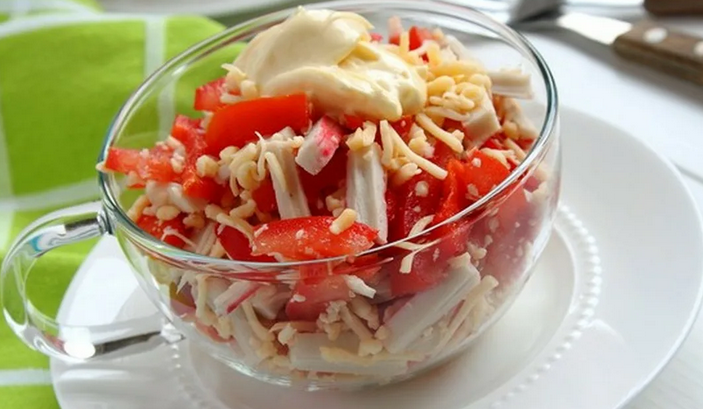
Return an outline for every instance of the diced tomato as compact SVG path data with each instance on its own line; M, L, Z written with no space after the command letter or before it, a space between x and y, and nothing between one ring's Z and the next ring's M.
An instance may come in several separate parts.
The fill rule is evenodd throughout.
M457 154L443 142L438 141L435 143L434 150L432 161L439 166L445 168L451 159L457 159Z
M422 46L424 41L433 39L432 32L427 28L412 26L409 31L409 49L414 50Z
M312 209L317 209L317 200L324 200L325 196L332 193L338 189L340 184L346 177L347 148L343 143L337 150L332 158L322 170L316 175L312 175L299 167L298 174L309 204Z
M346 115L346 113L343 117L344 126L349 129L351 130L355 130L358 128L362 127L364 122L365 122L365 119L361 117L353 115Z
M389 36L389 44L399 45L400 43L400 33L391 33Z
M396 297L413 294L430 288L435 285L446 276L445 264L439 262L439 259L435 260L433 255L436 248L432 248L418 253L413 257L412 270L408 273L401 273L400 270L401 257L391 263L389 275L392 295Z
M224 90L223 86L226 79L223 77L207 83L197 88L195 92L194 109L200 111L209 111L213 112L225 105L219 100Z
M353 275L358 277L368 284L372 284L376 283L380 275L378 274L382 267L380 264L381 258L376 254L370 254L355 258L337 266L332 270L332 274L337 275Z
M464 171L464 178L463 182L467 185L473 185L478 193L479 197L484 196L505 179L511 171L497 159L479 150L474 150L468 156Z
M298 272L302 281L307 284L318 283L326 277L331 275L331 268L327 264L323 263L316 263L318 264L303 265L298 268Z
M407 237L413 226L422 218L436 213L442 193L442 181L429 174L426 172L422 172L400 186L395 192L397 200L397 211L392 224L389 225L389 241L394 241ZM415 187L420 182L425 182L428 186L428 194L425 196L418 196Z
M390 124L402 139L406 140L412 126L414 122L412 116L403 116L400 120L390 123Z
M392 189L386 189L385 195L386 207L387 219L389 225L393 224L398 212L398 200L395 193Z
M172 150L158 146L146 151L144 150L110 147L104 164L106 169L125 174L135 172L142 180L152 180L160 182L171 182L177 180L178 175L173 169L171 164Z
M197 175L196 169L194 163L189 160L182 174L182 185L184 194L192 198L203 199L211 203L218 203L224 192L225 187L216 183L213 179Z
M442 198L440 202L440 206L433 220L433 224L437 224L453 216L465 208L469 204L466 195L466 184L463 183L464 175L464 167L462 163L455 159L450 159L447 167L448 175L443 182L442 194Z
M383 36L381 34L373 32L370 33L372 43L373 42L380 42L383 40Z
M199 138L199 132L202 120L190 118L184 115L177 115L172 126L171 135L185 145L187 151L195 144L195 140Z
M252 191L252 197L256 204L258 209L263 212L268 213L272 212L277 209L277 204L273 184L270 177L266 177L260 184L259 187Z
M444 121L443 125L443 129L447 130L448 132L452 132L455 130L459 130L463 132L464 130L463 124L459 121L454 120L452 119L446 118Z
M541 182L536 176L532 175L528 177L527 178L524 183L524 188L529 192L533 192L538 189Z
M516 142L525 152L529 152L531 150L535 140L527 139L520 139Z
M219 202L224 192L224 188L216 183L213 179L201 177L197 174L196 167L196 163L199 157L203 155L206 148L204 135L200 127L200 120L195 120L182 115L178 115L175 120L171 132L173 137L177 139L183 143L186 149L186 162L183 171L180 176L184 194L190 197L204 199L215 204Z
M228 255L232 260L258 262L273 262L277 261L273 257L265 255L254 256L251 251L249 239L237 229L226 226L223 228L218 228L216 231L221 244Z
M305 93L285 96L275 97L265 97L241 102L227 106L215 112L210 122L205 135L206 147L206 153L217 154L226 147L230 146L241 147L248 143L257 140L256 131L264 136L270 135L288 126L292 127L297 133L301 133L308 128L310 121L310 113L308 100Z
M279 254L286 258L294 260L306 260L356 254L373 246L377 233L374 229L361 223L355 222L348 228L338 234L330 233L330 227L335 218L330 216L312 216L280 220L267 223L257 229L253 243L253 254L257 255L266 254Z
M293 296L284 309L289 320L296 320L315 321L319 315L325 311L329 302L336 301L348 301L351 299L350 290L345 280L342 276L330 276L316 283L308 284L302 281L297 282L293 290Z
M397 297L412 294L429 289L443 279L447 273L447 260L467 251L469 238L473 225L473 220L463 219L439 228L431 233L431 238L441 239L436 245L415 255L410 273L404 274L399 271L403 255L399 255L390 266L389 274L392 294Z
M186 229L181 216L169 221L162 221L153 216L143 215L137 220L137 225L142 229L154 237L165 242L175 247L182 248L185 246L185 242L178 236L167 233L172 232L185 236L186 232Z
M487 140L481 147L482 148L487 148L501 150L505 149L505 147L501 141L501 140L495 137L492 137Z

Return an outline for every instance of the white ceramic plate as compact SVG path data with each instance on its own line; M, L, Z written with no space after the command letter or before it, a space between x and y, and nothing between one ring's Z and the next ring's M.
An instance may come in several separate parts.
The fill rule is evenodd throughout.
M106 11L114 12L137 13L182 14L199 14L213 17L230 15L277 6L281 6L293 4L292 0L97 0Z
M141 407L178 409L215 408L255 409L324 407L328 409L372 408L437 409L517 408L522 409L607 409L621 407L655 376L683 341L699 308L703 286L703 230L693 201L673 166L629 134L595 118L567 109L562 116L563 154L563 202L553 235L534 275L512 308L469 352L448 365L412 381L361 393L309 393L292 391L252 380L229 370L185 343L126 359L78 365L52 361L52 374L59 403L66 408L131 408ZM60 318L76 324L104 323L150 313L155 310L138 289L113 239L103 239L74 280L60 311Z

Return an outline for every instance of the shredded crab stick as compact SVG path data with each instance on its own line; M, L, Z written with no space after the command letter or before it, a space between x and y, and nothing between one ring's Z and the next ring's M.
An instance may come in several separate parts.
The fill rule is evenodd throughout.
M305 137L303 144L298 151L295 159L296 163L306 171L312 175L316 175L327 165L334 155L344 135L344 129L332 119L324 115L311 129Z
M388 44L360 15L323 10L302 10L256 37L233 63L224 64L225 75L195 89L194 109L202 111L202 119L177 115L169 138L148 149L110 148L100 171L123 174L125 187L144 191L127 212L138 226L166 244L209 257L229 259L240 264L313 261L332 257L338 260L287 267L276 272L250 271L211 275L174 269L151 259L153 275L168 291L179 317L192 323L201 333L231 350L247 365L291 373L355 376L383 380L403 375L447 353L469 339L493 311L526 261L540 221L536 216L550 199L549 171L540 169L481 221L459 221L422 236L422 232L450 218L496 188L527 155L538 133L515 99L532 97L530 74L515 70L487 71L459 40L438 30L414 26L406 30L398 17L390 19ZM359 254L395 241L375 254ZM420 234L413 242L400 240Z
M386 178L381 162L381 150L378 144L374 143L369 146L356 150L349 150L347 157L346 201L348 207L356 211L359 221L369 226L377 231L377 242L382 243L387 242L388 232L387 207L385 202Z

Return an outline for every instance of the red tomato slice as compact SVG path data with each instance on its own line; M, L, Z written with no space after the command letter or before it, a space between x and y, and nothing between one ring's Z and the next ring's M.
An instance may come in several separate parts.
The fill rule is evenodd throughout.
M196 163L199 157L203 155L205 150L205 144L204 135L200 128L200 120L192 119L182 115L178 115L175 120L171 133L173 137L177 139L183 143L186 149L186 163L183 171L180 177L183 188L184 194L193 198L205 199L209 202L218 203L223 194L224 188L216 183L213 179L200 177L197 173L196 168Z
M197 88L195 92L194 109L200 111L209 111L213 112L225 105L219 100L224 90L224 86L225 78L220 78L207 83Z
M395 190L395 194L397 199L397 208L396 215L393 219L392 224L389 224L389 241L394 241L407 237L413 226L423 217L430 215L435 214L439 206L440 199L442 194L442 181L432 176L425 172L415 176ZM416 185L421 182L428 184L428 194L425 196L418 196L416 192Z
M187 150L191 149L197 140L203 137L200 135L201 119L193 119L183 115L177 115L172 126L171 135L185 145L186 149Z
M389 276L390 280L391 292L394 297L409 295L428 289L434 286L446 276L445 263L440 263L439 259L435 260L433 255L436 248L432 248L418 253L413 258L412 270L407 274L399 272L401 260L399 257L395 262L391 263Z
M511 171L497 159L478 150L474 150L469 155L466 162L464 172L464 184L471 185L476 188L479 197L484 196L505 179ZM469 185L469 193L474 189L470 186Z
M303 301L297 301L291 298L284 309L289 320L296 320L315 321L319 315L325 311L329 302L334 301L349 301L351 298L350 290L347 285L345 279L341 276L330 276L314 284L308 284L301 281L297 282L293 290L294 297Z
M157 146L143 154L143 150L121 148L113 147L109 148L105 163L105 168L109 170L125 174L135 172L142 180L153 180L161 182L171 182L178 179L178 175L173 169L171 162L172 151L166 148Z
M505 149L505 147L500 139L496 138L497 137L493 137L489 139L480 147L483 148L487 148L501 150Z
M465 208L470 203L466 197L466 184L463 183L464 174L464 167L462 163L455 159L450 159L447 167L448 175L443 184L443 189L442 198L440 202L440 207L433 220L433 224L437 224L453 216Z
M264 136L270 135L288 126L292 127L296 132L300 133L310 125L310 111L306 94L291 95L276 97L265 97L241 102L227 106L215 112L209 124L205 135L205 139L207 148L205 153L217 155L224 148L230 146L241 147L248 143L257 140L256 131Z
M398 211L399 211L398 206L398 200L394 191L390 189L386 189L385 195L387 219L389 225L393 224L396 218Z
M349 129L351 130L355 130L358 128L362 127L364 122L365 122L365 119L361 117L353 115L346 115L346 113L343 117L344 126Z
M232 260L258 262L275 262L276 260L272 257L264 255L260 256L253 256L251 251L249 239L237 229L226 226L224 228L220 227L216 229L219 240L225 251Z
M256 203L259 210L263 212L268 213L275 211L277 208L277 204L273 184L269 176L264 179L260 184L259 187L252 191L252 198Z
M219 202L223 195L225 187L218 184L211 178L204 178L197 175L194 161L189 160L182 174L182 184L184 195L194 198L203 199L211 203L219 203Z
M424 41L433 39L432 32L427 28L412 26L409 31L409 49L414 50L422 46Z
M396 132L405 140L407 140L408 135L411 128L414 123L413 116L403 116L400 120L390 123L391 127L393 127Z
M457 154L443 142L437 141L434 146L434 155L433 153L432 161L441 167L445 168L451 159L457 159Z
M380 42L383 40L383 36L381 34L373 32L370 33L372 43L373 42Z
M186 235L186 229L181 217L168 221L162 221L153 216L143 215L137 220L137 225L142 229L154 237L162 241L175 247L182 248L185 246L185 242L181 238L174 235L169 235L168 232L175 232L181 235Z
M336 218L329 216L312 216L280 220L267 223L257 229L252 247L254 255L271 254L277 253L288 259L297 260L306 260L347 255L353 255L372 247L377 234L375 230L363 224L356 222L349 228L338 234L331 233L329 227Z

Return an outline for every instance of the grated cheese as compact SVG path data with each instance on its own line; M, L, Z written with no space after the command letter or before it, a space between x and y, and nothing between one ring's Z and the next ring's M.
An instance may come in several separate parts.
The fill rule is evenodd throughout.
M463 323L475 305L479 302L492 290L500 284L494 277L487 275L480 282L471 289L464 299L459 309L451 320L443 337L436 346L432 354L433 355L441 353L451 338Z
M368 340L373 338L372 334L369 330L358 317L351 312L346 305L345 305L340 308L340 316L343 322L358 336L360 340Z
M296 329L288 323L287 323L283 329L278 333L277 340L283 345L289 345L297 333Z
M412 252L402 258L401 261L401 265L399 271L399 273L404 274L408 274L412 271L412 267L414 259L416 252Z
M314 332L318 329L314 322L306 321L286 321L284 322L275 322L269 330L270 332L275 333L283 330L285 327L289 326L296 330L296 332Z
M197 159L196 164L196 172L198 176L203 177L207 177L214 178L217 174L219 170L219 167L216 161L211 157L207 155L202 155Z
M405 155L408 160L414 162L422 169L434 177L441 180L445 179L447 175L447 171L438 166L432 162L420 156L411 150L393 128L385 121L381 121L381 133L385 132L390 136L393 141L395 146L401 154Z
M205 224L205 220L202 214L198 213L191 213L186 216L183 220L184 226L198 229L202 229Z
M379 340L383 340L387 339L390 334L390 332L386 326L385 325L381 325L376 331L374 337Z
M436 116L461 122L468 120L470 117L469 115L460 113L455 110L442 106L427 106L424 112L430 115Z
M370 339L362 340L359 345L358 352L358 356L362 357L367 356L373 356L378 354L383 351L383 344L379 339Z
M174 219L180 214L180 210L174 206L170 205L164 205L157 208L156 215L157 219L164 221L169 221Z
M346 189L342 188L327 196L326 196L324 205L328 211L333 212L336 210L341 209L340 212L345 208L345 203Z
M349 228L355 223L357 216L356 211L347 208L343 210L341 214L332 222L329 228L331 233L337 235L341 233Z
M274 341L274 336L270 333L268 329L261 324L250 302L247 300L241 303L241 307L245 315L246 319L249 324L251 328L253 333L262 341Z
M218 216L214 219L219 223L236 229L243 234L248 238L250 242L253 241L254 236L253 231L253 226L245 220L241 218L236 217L232 217L224 213L216 215Z
M521 162L525 159L527 155L525 151L511 139L506 139L504 142L506 146L507 147L513 151L517 160Z
M403 184L411 179L415 176L421 173L421 171L417 165L417 164L410 162L403 165L393 174L392 181L393 186L399 186Z
M248 100L255 99L259 97L259 92L257 86L252 80L246 79L240 83L240 87L241 95L243 99Z
M239 218L246 219L253 216L256 208L256 202L250 199L243 204L233 209L229 212L229 216L233 218Z
M142 195L137 198L133 204L127 212L128 217L135 222L140 218L143 213L144 209L150 205L148 198L144 195Z
M424 181L420 181L416 183L414 191L415 191L416 196L421 197L427 197L429 193L429 186L428 182Z
M434 219L434 215L429 215L423 217L416 222L411 229L408 236L412 236L421 232L425 230L425 228L431 224L433 219Z
M356 276L352 275L342 275L345 281L350 290L357 294L362 295L368 298L372 298L375 296L376 290L366 284L363 280Z
M366 121L361 128L357 128L353 135L347 139L346 143L349 148L353 151L357 151L370 146L374 142L377 129L377 127L373 122Z
M210 257L217 258L221 258L225 256L226 252L219 239L217 239L207 255Z
M463 152L464 148L461 142L463 138L463 133L461 133L461 139L457 138L457 135L448 132L437 125L424 113L419 113L415 118L419 125L436 138L444 143L454 151L457 152Z
M428 96L440 96L449 91L456 83L452 77L445 75L438 77L431 81L427 83L427 92Z
M365 298L361 297L355 297L350 301L349 306L354 314L366 321L368 327L373 330L378 329L379 325L379 318L378 307L369 303Z
M509 166L506 155L505 155L504 151L495 149L487 148L482 148L481 151L482 152L487 155L497 160L507 168L509 168Z

